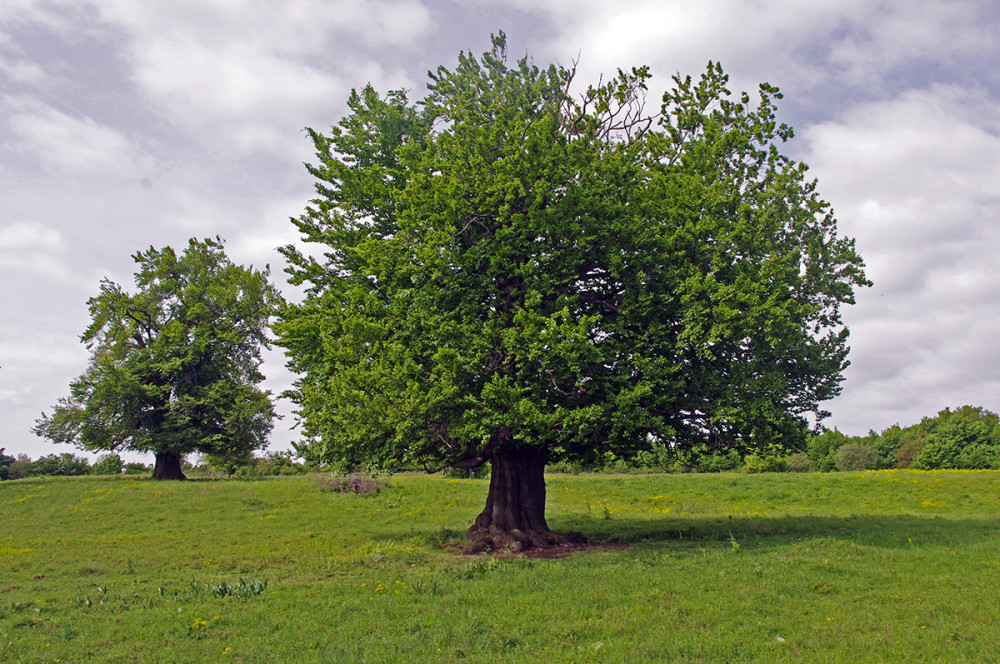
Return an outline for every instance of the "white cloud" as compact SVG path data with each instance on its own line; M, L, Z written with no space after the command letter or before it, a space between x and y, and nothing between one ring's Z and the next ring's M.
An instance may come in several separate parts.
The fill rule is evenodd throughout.
M39 455L61 450L31 434L30 429L43 410L49 412L58 399L68 394L68 383L75 376L82 372L86 365L87 351L72 334L61 334L42 331L37 327L27 328L22 320L18 326L8 325L0 326L0 410L3 416L3 436L0 447L6 447L8 454L27 453L36 459Z
M0 272L6 272L12 283L16 280L22 282L29 275L37 275L49 280L66 282L71 278L63 261L52 255L33 251L31 252L0 252Z
M257 217L243 227L243 232L226 243L227 254L236 262L253 265L259 268L270 263L276 270L282 261L281 256L275 251L277 247L295 243L300 240L300 235L289 219L298 216L303 212L309 192L303 190L302 194L282 199L275 199L259 211ZM280 271L276 278L280 279ZM276 276L273 270L272 277Z
M37 160L43 168L61 170L76 175L114 175L120 177L137 178L153 169L153 158L144 153L118 130L100 124L86 116L72 116L32 99L5 97L2 104L9 112L8 124L17 140L10 147Z
M909 91L892 100L859 105L837 120L808 127L801 134L810 147L806 160L820 177L822 187L863 247L876 253L899 255L899 246L923 247L924 251L939 255L947 244L972 244L965 249L971 250L996 233L994 219L1000 199L995 187L1000 178L1000 136L989 126L1000 111L1000 102L980 91L936 85L927 89Z
M52 249L60 246L62 239L60 232L39 222L31 221L18 221L0 226L0 250L13 249L19 250L38 247Z
M90 0L105 22L123 27L136 38L160 35L171 37L188 36L193 41L208 45L245 41L259 44L262 51L301 55L321 55L330 45L330 36L337 36L343 39L360 39L369 44L384 47L388 45L413 46L429 27L432 19L423 4L414 0L296 0L280 3L262 3L249 0Z
M41 25L49 29L67 34L71 32L74 22L83 6L73 0L51 0L47 2L39 2L35 0L5 0L0 6L0 25L6 24L10 25L25 24Z
M405 72L405 54L422 45L420 40L432 26L430 12L417 0L293 0L283 3L263 3L244 0L58 0L48 3L14 0L0 9L0 24L45 29L72 43L85 40L118 46L118 55L130 70L131 80L152 103L150 107L176 127L203 132L203 138L226 150L234 147L242 153L286 151L290 135L341 110L350 88L371 82L381 89L412 87L414 82ZM37 83L45 73L37 64L0 58L0 73ZM379 60L394 63L387 69Z
M57 230L38 222L21 220L0 226L0 273L6 273L5 281L12 283L18 281L23 282L27 275L38 275L50 281L66 281L68 274L62 255L64 247L62 234Z
M0 55L0 72L13 82L20 83L36 84L42 82L46 77L45 71L37 64L24 59L16 58L5 58Z
M1000 357L995 337L1000 325L1000 265L994 259L1000 243L1000 198L995 187L1000 178L1000 140L995 125L1000 109L1000 101L979 90L946 85L908 91L890 100L857 105L837 119L806 128L802 135L809 146L807 159L819 180L821 193L835 204L843 233L856 237L875 287L859 294L858 305L845 314L852 331L852 368L848 370L845 394L830 407L847 428L853 423L851 413L868 413L866 427L882 428L896 422L911 423L942 408L970 403L996 409L997 385L994 369Z
M370 81L384 87L403 87L412 84L400 67L391 72L376 63L377 58L363 53L367 49L376 49L375 57L384 55L387 49L410 50L430 26L430 14L418 1L341 0L337 2L298 0L287 3L260 3L237 0L194 1L106 0L94 5L105 22L127 35L127 51L134 81L173 124L206 132L208 140L223 139L243 152L281 151L288 146L288 135L313 121L319 111L331 112L331 106L341 107L349 89Z
M595 0L567 3L560 0L515 0L512 4L525 11L545 14L558 32L558 38L547 42L546 50L551 54L563 57L581 52L584 64L595 61L600 70L650 62L651 56L669 65L703 67L708 58L720 59L755 46L768 45L785 48L785 42L802 40L810 22L818 27L829 23L828 15L850 12L859 1L846 0L837 6L828 6L820 2L790 4L774 1L746 3L735 0L706 0L694 3L683 0L634 0L624 5ZM484 4L485 0L468 0L468 4Z
M23 331L17 339L0 341L0 358L4 358L4 370L20 367L26 370L33 366L46 365L50 366L75 368L82 364L83 359L87 357L87 351L82 345L70 346L65 345L64 340L53 335L46 335L42 338L34 334L32 339L23 338Z
M344 84L331 74L280 56L262 52L255 46L245 42L216 47L194 41L154 37L145 43L136 57L135 78L145 91L157 99L159 109L179 124L200 129L217 128L243 151L279 150L288 143L281 126L296 119L293 110L315 105L319 100L343 97Z
M512 0L511 4L524 11L543 15L556 32L536 46L535 54L567 64L580 53L580 79L588 82L619 67L649 64L654 72L653 88L660 90L669 86L669 76L675 73L698 75L709 59L721 63L731 75L734 90L753 89L759 81L766 80L785 88L825 94L828 88L861 87L867 95L878 96L885 80L911 65L922 68L996 50L1000 37L994 21L983 20L991 4L982 0L893 0L878 3L861 0L812 0L808 2L721 0L632 0L626 4L594 0ZM463 0L466 5L485 5L489 0Z

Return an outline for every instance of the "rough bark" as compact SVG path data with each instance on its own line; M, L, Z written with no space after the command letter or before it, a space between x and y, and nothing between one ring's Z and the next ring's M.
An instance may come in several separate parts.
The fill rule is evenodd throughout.
M181 463L182 459L182 455L176 453L166 452L161 452L156 455L153 479L158 480L185 480L186 478L183 473Z
M465 550L470 553L509 551L514 553L531 548L540 548L562 544L568 541L566 536L551 532L545 520L545 488L544 471L547 455L545 449L534 447L510 449L491 455L491 479L485 508L479 515L467 533L468 542Z

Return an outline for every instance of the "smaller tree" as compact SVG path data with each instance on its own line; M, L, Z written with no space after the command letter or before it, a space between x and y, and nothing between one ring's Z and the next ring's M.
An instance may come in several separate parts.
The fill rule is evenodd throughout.
M34 474L33 469L33 462L27 455L22 453L17 455L15 461L11 463L7 470L7 478L13 480L32 476Z
M115 453L103 455L93 466L92 473L96 475L117 475L121 474L124 468L124 463L120 456Z
M901 468L909 468L913 460L925 443L926 432L920 431L919 427L903 428L897 423L884 430L880 435L871 431L866 440L875 447L878 453L878 469Z
M88 301L93 322L80 338L92 352L87 371L70 384L70 397L60 400L51 416L43 414L32 431L57 443L69 443L88 450L129 450L155 453L155 479L184 479L181 462L184 455L196 451L217 457L236 458L265 447L275 416L268 392L260 390L260 349L267 346L268 320L281 301L277 290L268 282L269 270L258 271L234 264L224 254L221 239L191 240L183 255L168 247L140 252L133 257L139 268L135 275L136 293L129 294L111 280L102 280L100 294Z
M16 462L16 458L4 454L5 448L0 448L0 480L5 480L9 478L9 467Z
M296 463L297 453L290 451L267 452L262 459L257 460L258 466L263 465L264 470L264 474L275 475L290 475L304 473L307 469L302 463Z
M824 430L821 434L810 436L807 445L807 454L813 469L823 472L830 472L836 469L835 455L841 447L852 441L849 437L837 430Z
M842 471L858 471L872 469L877 466L879 458L877 449L871 445L860 442L849 442L840 447L833 456L837 470Z
M252 449L243 449L241 450L227 450L220 453L210 453L205 455L204 462L207 467L213 470L224 472L231 477L239 468L251 467L255 460Z

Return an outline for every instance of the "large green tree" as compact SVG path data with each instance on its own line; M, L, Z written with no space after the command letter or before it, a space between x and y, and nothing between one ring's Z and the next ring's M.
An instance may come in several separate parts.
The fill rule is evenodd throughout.
M428 470L492 463L486 507L470 529L471 548L540 546L561 541L546 524L544 470L547 461L631 454L653 443L751 449L801 445L810 413L823 417L819 404L837 394L848 351L839 309L865 281L860 259L800 165L777 149L793 132L774 120L775 88L762 84L758 102L730 96L722 68L712 63L698 80L677 77L658 110L645 111L647 68L640 66L574 95L574 69L536 67L526 59L509 66L502 34L481 58L461 53L456 69L432 72L426 97L414 104L401 91L380 95L370 87L350 95L350 113L326 135L314 130L316 197L295 222L305 242L323 246L316 255L285 246L292 282L307 286L303 302L285 310L275 330L299 378L293 391L314 458L389 468L422 463Z
M80 338L92 352L86 372L70 384L70 397L61 399L51 414L38 419L34 432L58 443L69 443L88 450L129 450L155 453L155 479L184 479L180 462L185 454L197 451L219 458L241 458L265 446L275 418L269 392L261 391L260 349L268 344L268 321L279 305L281 297L268 280L268 270L258 271L232 263L225 254L220 239L191 240L182 255L168 247L136 253L133 258L139 267L135 275L136 293L130 294L111 280L102 280L99 295L88 301L93 322Z

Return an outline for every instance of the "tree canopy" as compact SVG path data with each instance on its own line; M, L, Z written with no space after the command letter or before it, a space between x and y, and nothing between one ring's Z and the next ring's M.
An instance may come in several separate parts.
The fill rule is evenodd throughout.
M136 253L133 257L139 268L135 275L136 292L131 294L107 278L101 282L99 295L88 301L92 322L80 338L92 353L85 373L70 384L70 396L59 400L51 416L43 414L33 431L56 442L73 444L85 450L128 450L156 453L155 477L161 479L183 478L180 461L185 454L197 451L219 458L240 459L265 446L275 418L269 393L256 387L262 381L260 349L268 345L267 325L281 298L268 279L269 273L233 264L224 253L221 239L192 240L180 256L170 246Z
M295 223L304 241L322 246L321 258L287 245L292 283L306 285L306 298L284 311L275 329L298 379L292 392L314 459L387 468L418 464L430 470L491 462L491 485L486 507L468 534L480 546L534 546L559 541L544 521L544 466L548 461L634 454L652 443L747 450L803 444L809 416L824 417L818 405L837 394L849 347L839 307L853 301L853 288L867 283L853 241L838 235L835 218L803 166L780 153L778 145L793 133L775 120L776 88L762 84L755 106L747 93L733 99L722 67L711 62L700 79L676 76L658 111L645 111L648 69L639 66L575 95L575 69L508 62L502 33L481 58L461 53L456 68L432 72L426 97L412 104L403 90L381 95L369 86L349 96L350 113L326 134L309 130L317 151L316 196Z

